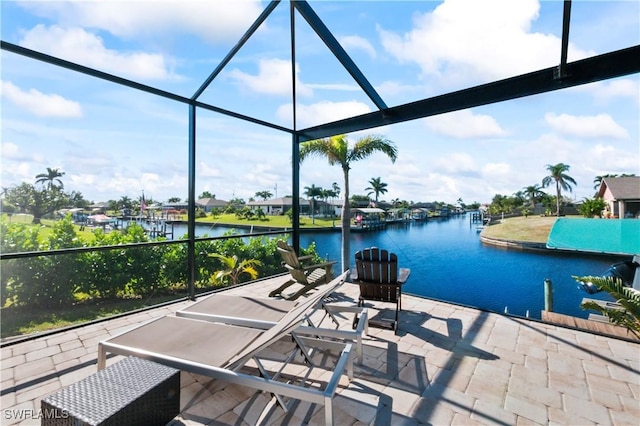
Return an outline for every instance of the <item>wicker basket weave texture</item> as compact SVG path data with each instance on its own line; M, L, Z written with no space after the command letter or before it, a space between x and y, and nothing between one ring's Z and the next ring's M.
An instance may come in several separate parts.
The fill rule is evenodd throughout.
M178 415L180 399L180 370L135 357L129 357L113 365L63 389L43 399L41 405L43 413L42 425L53 426L80 425L165 425Z

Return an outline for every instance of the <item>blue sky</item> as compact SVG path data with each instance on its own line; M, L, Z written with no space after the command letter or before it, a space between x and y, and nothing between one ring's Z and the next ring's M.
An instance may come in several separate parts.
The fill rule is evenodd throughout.
M489 202L495 193L510 195L530 185L540 184L548 164L566 163L578 184L570 195L577 200L594 195L594 176L615 173L640 173L640 76L636 75L351 134L352 141L365 134L381 134L398 144L399 156L394 165L380 154L352 165L351 194L365 194L369 179L379 177L388 184L385 200ZM146 195L158 201L187 196L187 166L188 108L184 105L1 51L2 142L1 177L3 188L35 180L48 166L65 172L65 189L79 191L92 202ZM312 1L308 2L390 107L559 64L563 2L559 1L510 0L490 1L447 0L443 2L421 1ZM2 40L62 58L190 98L268 3L257 1L11 1L1 1ZM208 190L220 199L247 198L264 189L280 196L291 194L290 174L291 136L212 112L197 111L197 194ZM203 94L200 100L236 112L287 127L293 126L290 79L289 4L284 0ZM376 110L372 103L298 14L296 21L296 63L297 127L302 128ZM640 1L573 1L569 61L640 44ZM331 187L333 181L342 186L341 170L317 159L302 163L301 186Z

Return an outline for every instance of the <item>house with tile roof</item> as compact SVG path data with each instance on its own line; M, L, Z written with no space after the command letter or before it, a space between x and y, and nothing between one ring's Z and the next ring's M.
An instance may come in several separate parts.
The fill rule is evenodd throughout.
M630 176L626 177L608 177L603 179L598 192L597 196L603 199L607 204L607 209L614 217L621 218L640 218L640 176Z

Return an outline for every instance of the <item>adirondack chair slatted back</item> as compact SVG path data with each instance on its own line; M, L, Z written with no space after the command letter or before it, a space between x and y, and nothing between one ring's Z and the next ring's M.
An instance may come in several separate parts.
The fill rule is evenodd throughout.
M394 303L396 304L395 319L392 323L393 329L397 332L399 313L401 309L401 287L403 282L399 282L398 263L397 255L386 250L375 247L371 247L357 252L355 256L356 264L356 273L355 282L359 284L360 290L358 305L363 306L365 300Z
M303 286L299 291L287 297L292 300L298 297L319 284L326 283L331 280L332 273L331 273L334 262L328 262L313 264L313 256L304 256L300 257L296 254L295 250L284 241L280 240L277 243L277 250L282 257L284 265L290 275L291 280L270 293L271 297L282 295L282 291L293 283L297 283Z
M285 264L289 266L287 269L294 280L303 283L307 283L307 276L302 266L301 265L297 255L294 250L287 247L279 241L277 249L279 253L280 253Z
M390 253L386 250L373 247L356 253L356 267L359 280L371 283L387 284L389 283L396 284L398 277L398 262L397 257L394 253Z

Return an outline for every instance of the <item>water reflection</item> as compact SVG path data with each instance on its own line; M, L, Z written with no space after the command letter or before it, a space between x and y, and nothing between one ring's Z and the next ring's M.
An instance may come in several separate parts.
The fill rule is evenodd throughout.
M554 252L531 252L487 246L481 243L475 225L471 224L467 215L448 219L392 225L383 230L352 234L351 249L353 253L366 247L375 246L396 252L401 266L411 268L412 273L403 291L422 296L476 307L496 312L504 312L506 308L510 314L540 318L544 305L544 279L551 279L554 290L554 312L585 318L589 315L579 307L582 297L607 298L605 293L590 295L579 289L572 275L600 275L613 263L622 258L616 257ZM316 243L318 253L333 260L340 260L341 237L339 232L324 232L320 233L302 233L301 245L306 246L312 242ZM213 236L220 235L229 229L207 226L199 227L196 234ZM175 236L183 235L176 227ZM238 230L239 235L247 232Z

